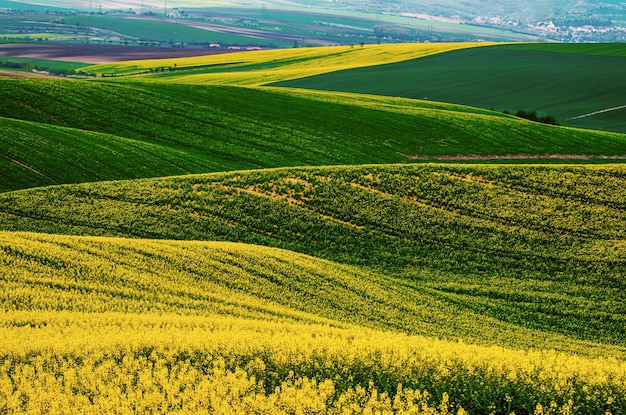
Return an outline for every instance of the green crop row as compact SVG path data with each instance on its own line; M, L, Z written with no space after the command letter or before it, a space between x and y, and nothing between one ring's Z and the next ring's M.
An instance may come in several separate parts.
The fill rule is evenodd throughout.
M24 188L66 183L162 176L203 170L206 160L191 153L180 151L161 145L147 143L106 134L44 124L0 118L0 164L3 168L0 172L0 192Z
M51 181L20 181L16 173L6 180L2 190L12 190L37 185L91 180L148 177L158 174L196 173L281 166L407 162L414 156L425 157L462 154L585 154L592 145L595 154L624 155L624 135L544 126L491 112L443 104L422 104L407 100L378 98L365 99L356 95L285 91L217 86L167 85L158 84L89 82L80 81L4 79L0 83L0 90L4 98L0 104L0 116L106 134L112 144L104 143L105 136L4 121L3 140L16 140L4 150L5 156L52 177L51 170L66 172L64 165L88 166L92 173L82 175L70 171ZM56 161L35 159L26 149L35 141L40 153L63 154ZM88 147L84 138L73 144L68 136L93 137L106 147L118 149L102 152L102 147ZM16 170L15 162L4 158L5 171ZM131 171L121 164L147 166ZM53 137L66 137L47 140L45 130ZM80 153L74 153L75 146L80 146ZM22 168L17 170L34 177Z

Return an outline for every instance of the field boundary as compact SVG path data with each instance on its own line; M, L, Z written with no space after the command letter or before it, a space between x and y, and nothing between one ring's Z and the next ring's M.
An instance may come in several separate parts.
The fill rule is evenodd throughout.
M547 153L539 154L522 153L518 154L510 154L498 155L494 154L486 155L478 155L474 154L466 155L461 154L455 155L440 155L436 156L428 155L412 155L401 153L398 154L411 160L429 160L433 159L438 160L506 160L543 159L572 160L590 160L595 159L618 160L626 159L626 155L600 155L578 154L551 154Z

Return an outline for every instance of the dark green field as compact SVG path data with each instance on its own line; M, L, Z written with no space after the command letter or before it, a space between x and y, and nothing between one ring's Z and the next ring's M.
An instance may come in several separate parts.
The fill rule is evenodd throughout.
M4 79L0 83L3 100L0 104L0 138L4 181L0 189L5 191L34 186L87 181L284 166L411 162L410 156L421 155L427 157L463 154L583 154L626 155L626 139L624 135L552 127L493 112L449 105L382 100L378 106L372 106L373 101L354 101L349 98L304 96L286 91L217 86L168 85L136 83L89 82L76 80ZM9 119L25 120L31 123L18 123Z
M554 115L561 124L576 127L626 132L626 83L623 76L626 71L626 46L621 44L574 45L533 44L529 45L506 45L483 48L459 50L396 64L354 69L273 84L283 86L386 95L455 103L502 111L535 110L541 114ZM577 117L610 108L621 108L597 116Z

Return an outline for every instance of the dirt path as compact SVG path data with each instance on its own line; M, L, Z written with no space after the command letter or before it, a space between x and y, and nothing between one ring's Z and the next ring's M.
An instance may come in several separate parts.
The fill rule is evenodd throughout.
M609 108L585 114L578 116L568 118L566 121L584 118L603 113L609 112L626 108L626 105L622 105L617 107Z
M411 160L433 160L450 161L491 160L518 160L537 159L574 160L587 160L596 159L619 160L626 159L626 155L616 155L608 156L604 155L568 154L551 154L547 153L541 154L528 154L524 153L499 155L447 155L436 156L422 155L410 155L399 153L403 156Z
M49 78L54 76L46 74L30 72L23 71L1 70L0 68L0 77L26 78Z

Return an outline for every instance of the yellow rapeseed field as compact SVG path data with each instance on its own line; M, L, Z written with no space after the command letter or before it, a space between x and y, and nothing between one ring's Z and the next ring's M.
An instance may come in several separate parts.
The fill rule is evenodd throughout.
M350 327L254 320L225 316L193 317L162 315L20 311L4 313L0 319L0 411L5 414L32 413L172 413L276 413L374 413L429 414L466 413L450 396L473 393L487 407L502 408L501 397L519 408L525 398L536 414L568 414L582 403L606 404L623 402L623 388L626 381L626 364L612 359L591 359L550 352L529 352L477 346ZM424 374L433 376L428 386ZM538 395L525 396L530 391Z
M482 346L367 328L298 311L246 293L240 273L263 279L283 272L297 280L300 266L330 267L330 263L308 258L274 249L241 244L137 240L3 232L0 239L0 285L3 293L0 320L0 414L66 413L97 414L177 413L256 414L421 414L516 413L552 414L593 413L618 414L626 401L626 363L618 358L580 356L552 351L524 351L495 346ZM205 266L215 270L216 279L225 278L220 285L210 283L212 273L200 274L194 270L195 255L202 255Z
M240 52L185 58L129 61L91 66L81 69L86 73L115 76L177 68L175 72L161 74L152 80L190 84L211 84L255 86L273 82L315 75L345 69L398 62L457 49L487 45L489 43L437 43L433 44L391 44L355 46L337 46L317 48L299 48ZM186 68L191 69L197 67L197 71L186 73L179 70ZM143 76L141 81L148 81L152 78Z

